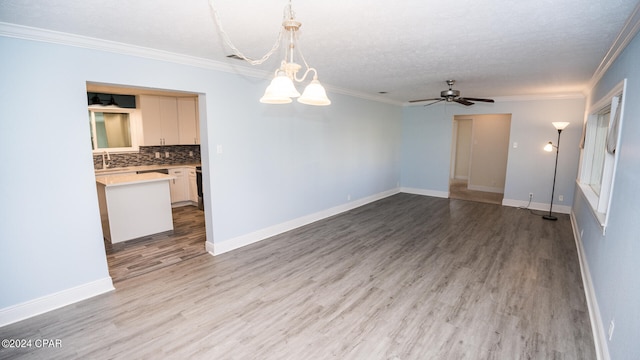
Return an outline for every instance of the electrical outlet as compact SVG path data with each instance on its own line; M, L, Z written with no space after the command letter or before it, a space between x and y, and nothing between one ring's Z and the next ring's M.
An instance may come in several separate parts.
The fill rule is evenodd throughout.
M169 152L165 152L165 157L168 158L169 158L170 154L169 156Z
M155 152L155 158L160 158L160 152Z
M193 157L193 151L189 151L189 156L192 157Z
M351 200L351 196L349 193L347 196L347 201L350 201Z
M533 197L533 193L529 193L529 199L531 200Z
M563 195L559 195L559 201L563 201L564 199Z

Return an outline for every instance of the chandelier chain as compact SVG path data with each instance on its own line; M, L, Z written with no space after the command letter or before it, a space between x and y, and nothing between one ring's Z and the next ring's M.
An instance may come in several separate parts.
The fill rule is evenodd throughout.
M265 62L272 55L277 51L279 47L283 37L283 27L281 27L277 37L276 41L270 50L264 55L259 59L253 59L243 54L232 42L229 36L223 27L213 0L209 0L208 2L211 10L213 14L214 20L219 31L225 44L230 48L233 54L243 59L252 65L259 65ZM291 5L291 0L290 0L289 9ZM286 17L286 11L285 13L285 19Z

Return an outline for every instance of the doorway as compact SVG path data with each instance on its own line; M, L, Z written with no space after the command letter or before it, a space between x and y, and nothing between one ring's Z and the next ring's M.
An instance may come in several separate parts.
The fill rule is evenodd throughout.
M139 171L156 171L160 168L167 169L171 166L187 185L176 187L177 200L172 197L172 212L173 230L113 244L104 238L104 243L109 273L114 284L149 272L203 255L208 254L205 245L207 239L204 209L198 206L199 200L193 184L197 183L196 167L201 167L201 144L205 137L199 141L195 138L190 138L188 143L180 137L173 145L143 144L142 139L142 116L139 112L139 96L163 98L175 105L170 110L184 111L180 114L188 114L187 119L196 119L195 123L186 122L187 125L179 128L192 131L197 135L201 132L204 114L198 104L205 99L203 94L133 87L123 85L101 84L87 82L87 94L114 94L118 96L124 94L136 99L131 107L138 112L131 122L136 143L140 147L127 151L115 151L108 149L108 160L113 169L123 168L132 173ZM94 164L100 168L100 155L94 154ZM194 109L193 97L197 98Z
M449 198L497 204L501 204L504 196L511 118L511 114L483 114L481 115L455 115L453 121L453 129L451 159L451 167L449 185Z

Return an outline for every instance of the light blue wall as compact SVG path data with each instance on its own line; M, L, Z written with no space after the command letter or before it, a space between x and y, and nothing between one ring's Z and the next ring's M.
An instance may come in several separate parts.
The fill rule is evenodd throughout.
M346 203L349 195L355 200L395 188L399 180L400 150L400 107L393 106L332 94L332 105L328 107L311 107L298 104L291 106L248 105L246 100L229 114L223 129L210 132L217 146L222 145L223 154L212 154L213 174L214 217L216 224L222 225L216 232L216 242L223 241L296 218ZM261 95L257 94L248 101L254 101ZM210 114L213 119L218 114ZM214 206L220 203L226 206Z
M579 143L584 115L585 103L584 97L546 100L510 101L500 100L493 104L478 103L470 107L454 104L441 103L428 106L412 106L404 108L402 134L402 187L414 189L448 193L448 182L450 169L453 117L457 115L490 114L512 114L510 140L504 198L516 201L527 201L529 193L534 193L534 202L549 204L550 200L556 154L543 151L543 146L549 141L557 142L557 130L551 125L552 121L567 121L571 124L562 134L555 195L565 195L562 202L555 196L554 205L563 205L568 206L572 205L579 157ZM518 142L518 148L513 147L514 142Z
M202 125L202 155L206 186L213 199L207 213L207 241L219 242L347 202L348 194L354 200L396 188L399 181L401 108L328 92L334 104L325 108L309 107L297 103L281 107L257 103L268 82L264 80L156 60L53 44L0 37L2 60L0 72L0 161L3 176L0 197L0 310L9 307L108 277L96 194L86 106L86 81L197 92L206 103L200 106L207 119ZM222 146L222 155L216 152L218 144Z
M606 332L612 319L616 322L613 338L607 344L612 359L636 359L640 358L640 291L640 118L640 36L636 37L613 64L591 92L590 103L596 102L610 91L618 83L627 78L626 98L620 148L618 149L619 159L607 229L604 236L580 190L577 188L573 209L588 263L603 326Z

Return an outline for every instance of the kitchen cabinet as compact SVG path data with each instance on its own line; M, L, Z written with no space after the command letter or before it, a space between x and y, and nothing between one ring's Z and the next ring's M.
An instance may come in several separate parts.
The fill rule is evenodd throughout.
M179 144L179 123L177 99L174 97L162 96L140 95L139 100L142 117L143 129L144 145L174 145Z
M141 95L139 99L142 118L143 128L144 145L148 146L159 145L191 145L200 143L198 119L197 98L193 97L180 97L145 95Z
M169 169L169 175L174 177L170 183L171 199L171 203L173 204L186 201L189 201L189 187L188 168L176 168L172 169Z
M188 174L189 182L189 200L197 204L198 202L197 180L196 171L195 167L191 167L190 169L189 167L189 176Z
M199 133L199 126L197 106L197 98L193 97L188 98L177 98L178 119L179 125L179 144L184 145L200 144Z

